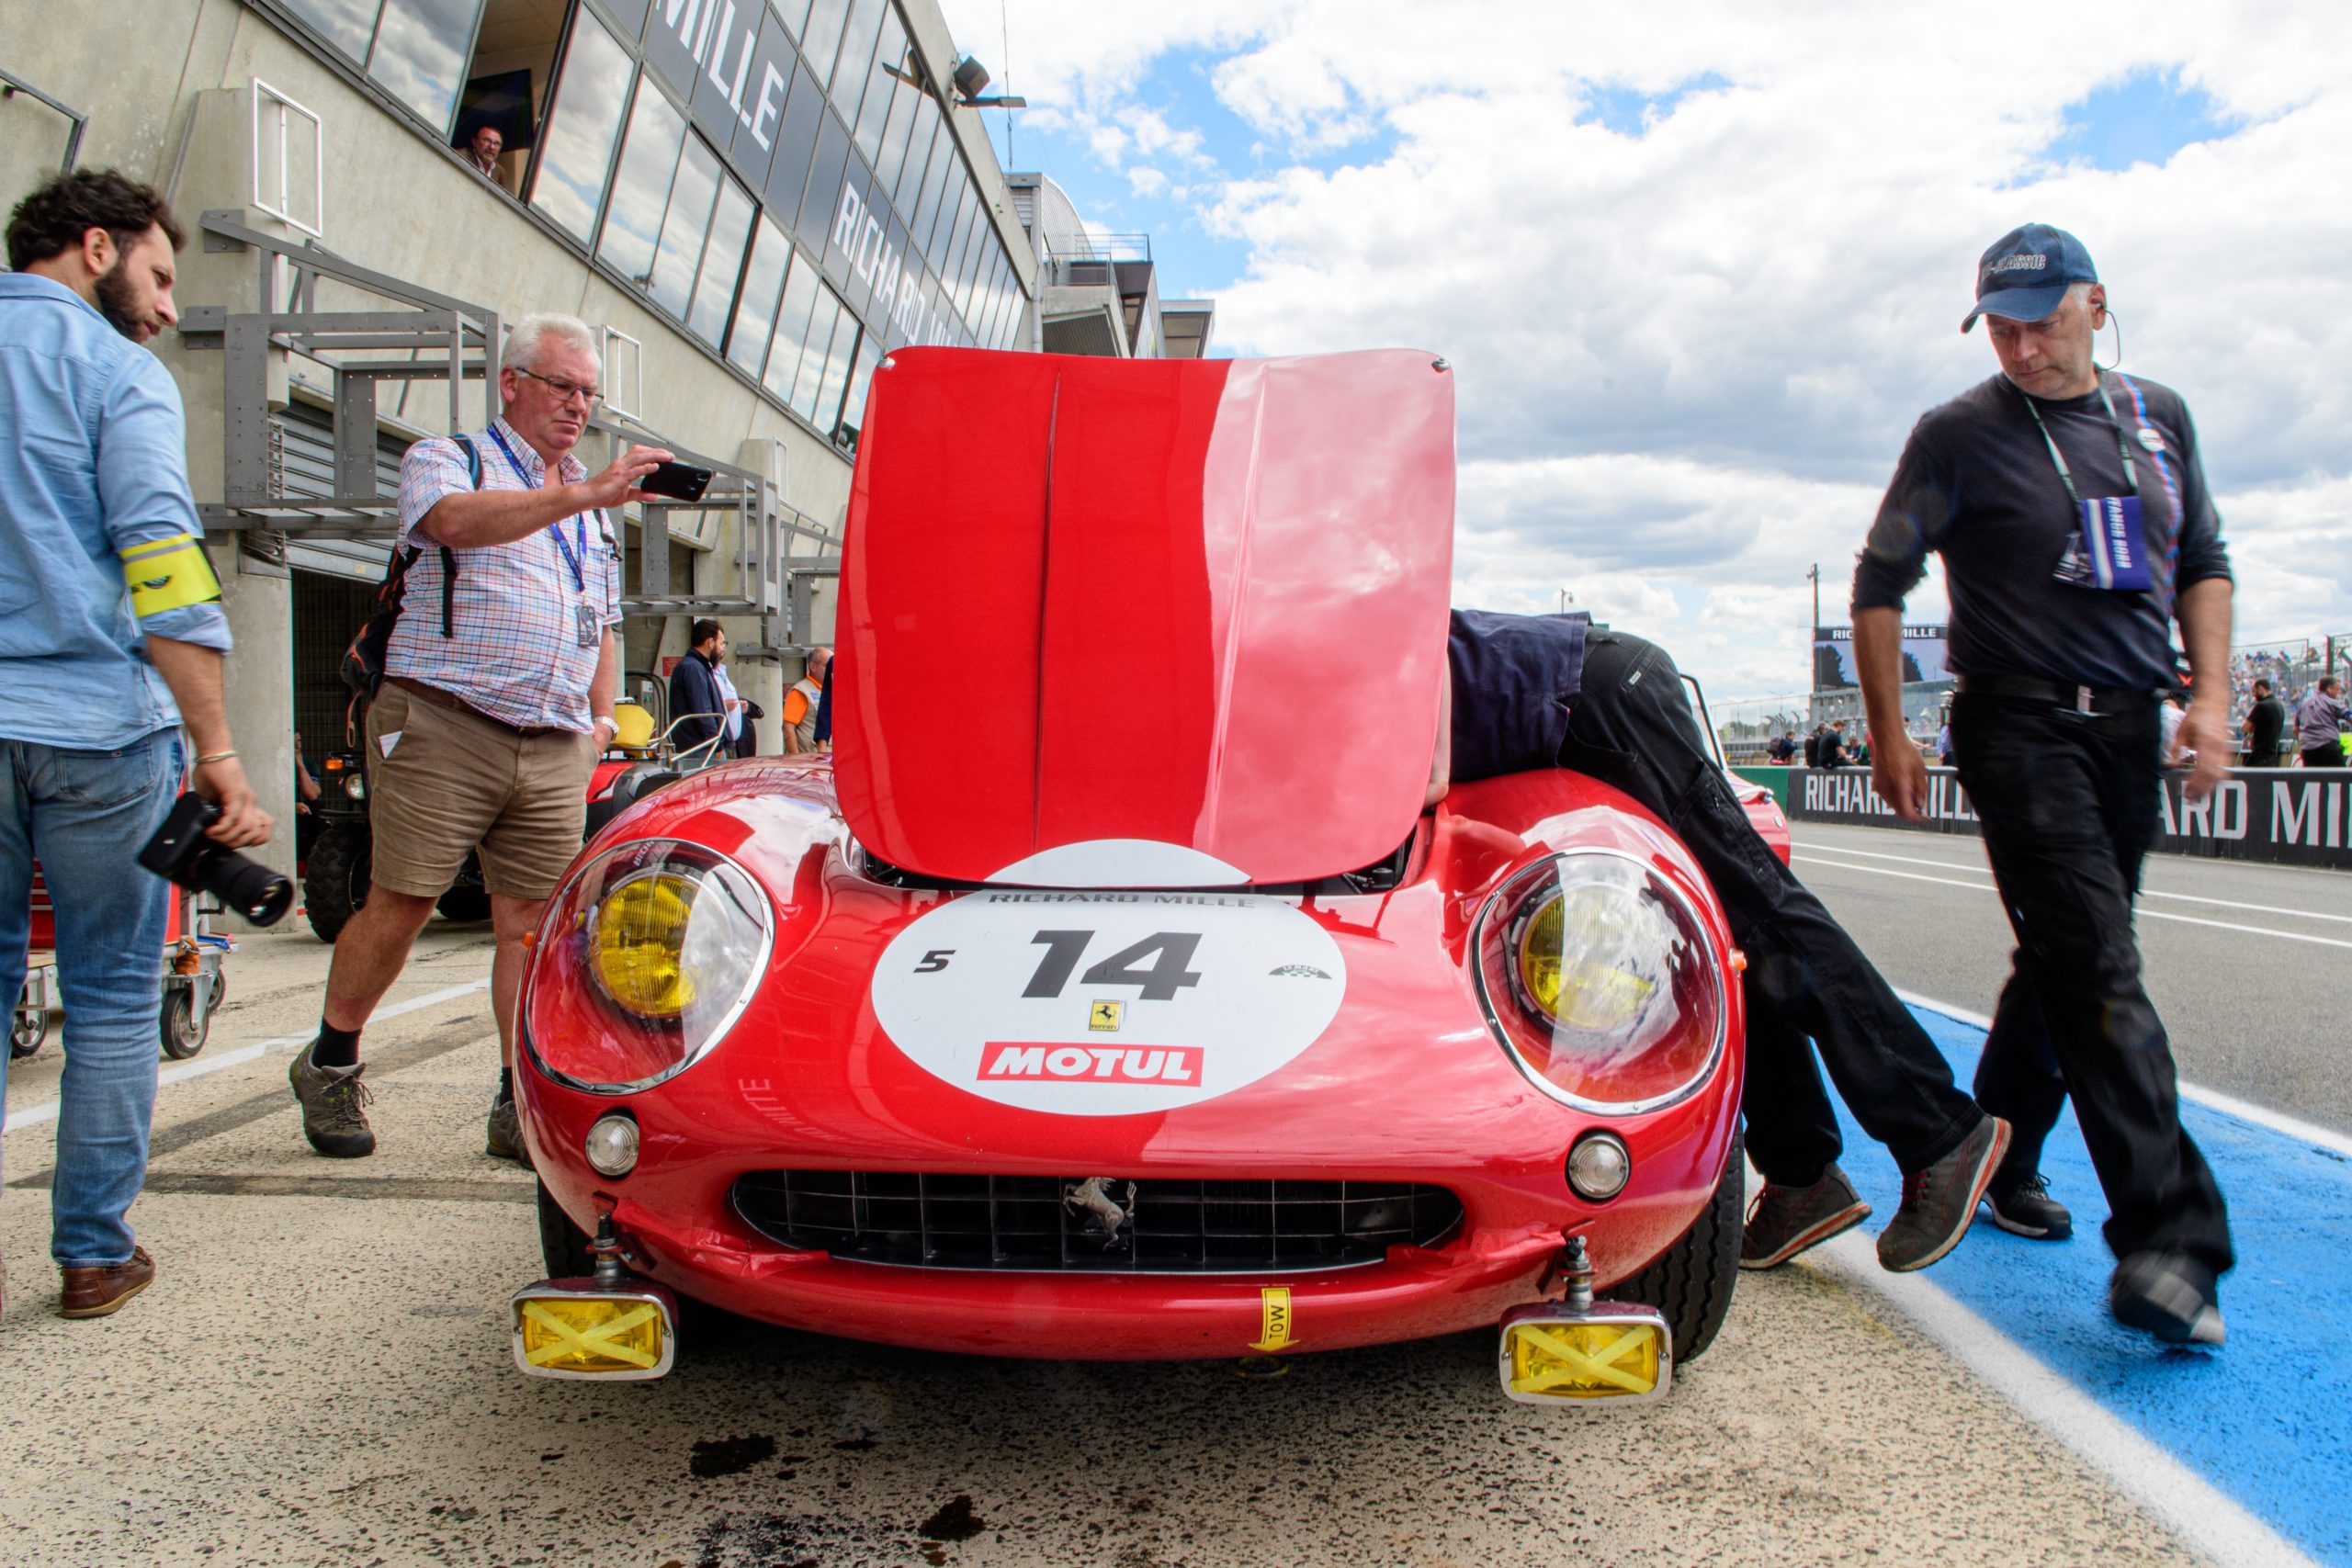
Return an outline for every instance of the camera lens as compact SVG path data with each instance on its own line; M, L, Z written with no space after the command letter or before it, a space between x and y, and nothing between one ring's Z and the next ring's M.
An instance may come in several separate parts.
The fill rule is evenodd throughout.
M200 853L189 868L198 886L215 895L226 908L235 910L257 926L270 926L284 916L290 906L294 891L288 879L233 851L215 847Z

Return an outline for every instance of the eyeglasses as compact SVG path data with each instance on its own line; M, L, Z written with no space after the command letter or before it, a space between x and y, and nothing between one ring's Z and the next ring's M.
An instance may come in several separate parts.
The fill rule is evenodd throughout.
M569 401L576 397L582 399L592 411L600 405L603 400L600 389L594 386L584 386L562 378L548 377L518 366L511 367L518 374L540 381L549 387L562 401Z

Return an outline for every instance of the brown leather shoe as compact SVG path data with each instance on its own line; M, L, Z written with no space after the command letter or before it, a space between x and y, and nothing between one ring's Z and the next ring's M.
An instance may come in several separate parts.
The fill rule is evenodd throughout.
M153 1282L157 1270L153 1260L143 1247L135 1247L131 1259L117 1265L62 1269L62 1288L58 1314L69 1320L109 1315Z

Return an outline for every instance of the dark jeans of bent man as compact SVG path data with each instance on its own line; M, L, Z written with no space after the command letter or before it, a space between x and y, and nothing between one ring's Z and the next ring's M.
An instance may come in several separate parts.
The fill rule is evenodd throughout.
M1559 762L1620 788L1659 817L1680 837L1712 883L1748 964L1745 982L1750 1021L1745 1098L1748 1154L1769 1180L1780 1185L1810 1186L1842 1152L1837 1120L1806 1041L1809 1035L1854 1117L1908 1172L1924 1168L1956 1147L1979 1122L1978 1107L1958 1089L1941 1055L1852 940L1757 834L1704 742L1677 669L1664 651L1638 637L1592 631Z
M2086 716L2017 699L1965 692L1955 698L1951 718L1962 784L1979 819L1994 874L2018 943L1974 1082L1978 1101L2016 1127L2011 1169L2030 1168L2071 1091L2091 1158L2112 1212L2103 1234L2118 1257L2143 1250L2181 1250L2222 1271L2233 1262L2224 1202L2210 1168L2180 1123L2175 1066L2165 1031L2145 990L2131 918L2143 860L2158 833L2160 726L2154 703L2113 715Z

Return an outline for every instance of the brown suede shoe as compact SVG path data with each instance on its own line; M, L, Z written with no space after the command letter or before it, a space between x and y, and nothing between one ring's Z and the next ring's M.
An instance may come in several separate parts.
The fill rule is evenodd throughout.
M157 1269L153 1260L143 1247L135 1247L131 1259L117 1265L62 1269L62 1288L58 1314L69 1320L109 1315L153 1281Z

